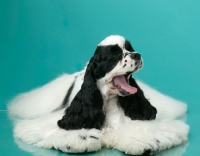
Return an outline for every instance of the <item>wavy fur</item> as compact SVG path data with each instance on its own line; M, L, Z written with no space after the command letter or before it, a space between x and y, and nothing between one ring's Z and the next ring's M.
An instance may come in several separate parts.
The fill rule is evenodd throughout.
M70 106L66 109L65 114L62 119L58 121L58 126L61 128L68 130L76 129L80 129L84 128L89 129L93 128L100 129L103 125L105 117L105 116L102 110L103 104L103 99L101 95L100 90L97 88L95 74L94 75L95 71L94 59L92 58L89 63L84 77L84 81L79 92L77 93L72 102Z

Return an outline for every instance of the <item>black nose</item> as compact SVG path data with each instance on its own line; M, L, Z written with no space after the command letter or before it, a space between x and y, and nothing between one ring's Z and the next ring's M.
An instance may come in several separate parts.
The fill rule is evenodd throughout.
M141 55L138 53L132 53L131 56L132 59L136 60L140 60L141 59Z

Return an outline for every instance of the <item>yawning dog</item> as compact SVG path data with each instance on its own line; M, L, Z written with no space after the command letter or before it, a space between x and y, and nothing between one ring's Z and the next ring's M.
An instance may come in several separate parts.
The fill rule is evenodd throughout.
M84 70L71 75L64 74L53 81L41 87L18 96L8 105L9 113L14 116L20 117L14 128L14 136L26 142L34 145L40 147L57 149L67 153L80 153L97 151L104 147L117 149L128 154L137 155L147 153L152 154L186 142L189 128L184 122L175 119L185 114L187 108L185 104L162 94L140 81L134 79L133 75L142 68L143 64L142 56L134 50L130 42L123 37L115 34L104 39L97 47L94 54L87 64Z

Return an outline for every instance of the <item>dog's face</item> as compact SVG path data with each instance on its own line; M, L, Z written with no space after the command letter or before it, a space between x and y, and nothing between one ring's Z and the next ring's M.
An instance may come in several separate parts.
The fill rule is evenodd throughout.
M129 78L131 74L136 72L142 67L143 63L141 56L139 53L135 52L130 43L130 42L121 36L110 36L106 38L98 45L98 46L93 58L94 58L96 71L95 69L95 77L100 81L100 90L104 89L101 86L104 82L113 94L117 94L120 96L125 96L136 93L137 89L129 85Z

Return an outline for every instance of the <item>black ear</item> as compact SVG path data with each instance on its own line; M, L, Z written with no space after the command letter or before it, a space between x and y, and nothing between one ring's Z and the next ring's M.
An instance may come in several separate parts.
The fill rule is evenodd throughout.
M156 118L157 111L155 107L153 107L150 103L145 97L143 92L137 84L135 80L131 76L129 79L129 84L132 86L137 88L137 93L133 94L132 95L123 97L119 96L118 99L119 104L121 108L123 108L125 115L129 117L133 120L151 120Z
M125 42L125 49L131 52L134 52L135 51L132 46L130 42L127 40Z
M96 72L96 63L92 57L87 67L86 72L84 77L84 81L79 92L77 94L73 100L70 106L65 110L65 114L62 119L58 121L58 126L61 128L68 130L86 128L90 129L93 128L100 129L102 126L104 122L105 116L102 110L103 104L103 99L99 89L97 87L96 82L96 78L94 73Z

